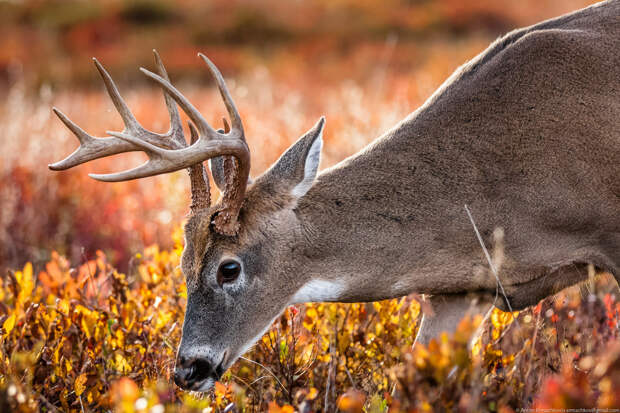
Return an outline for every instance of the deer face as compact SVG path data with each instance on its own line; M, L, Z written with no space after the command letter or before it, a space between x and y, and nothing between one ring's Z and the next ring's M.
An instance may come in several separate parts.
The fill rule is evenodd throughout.
M213 207L192 216L185 227L186 246L182 257L182 268L186 279L188 299L180 346L174 375L176 384L188 390L207 391L220 376L264 334L274 320L287 306L303 280L298 280L296 264L300 261L294 258L295 243L301 228L294 210L298 198L306 193L314 180L320 155L322 120L288 150L273 167L249 186L239 217L239 232L233 236L223 235L214 230L213 219L216 212Z
M65 159L49 166L54 170L63 170L98 158L141 149L150 159L140 167L117 173L104 175L90 174L92 178L102 181L121 181L146 177L189 168L192 198L191 215L185 228L186 244L182 259L182 267L187 283L188 298L182 338L175 370L175 381L183 388L202 391L208 390L224 371L260 337L289 302L301 282L295 275L293 248L301 227L294 209L298 199L304 196L313 184L318 168L322 140L323 118L282 155L280 159L249 188L250 155L241 119L220 72L208 58L199 54L213 76L226 107L231 123L224 120L225 128L215 131L197 110L171 83L159 55L155 52L159 75L141 68L143 73L163 89L171 125L169 133L161 134L146 130L134 117L107 71L95 59L95 64L103 79L107 90L125 125L123 132L108 132L111 137L97 138L88 134L58 110L53 110L79 140L81 146ZM223 194L216 206L211 206L209 182L206 178L203 163L207 159L212 160L211 167L214 179ZM184 135L177 105L188 115L191 135L189 145Z

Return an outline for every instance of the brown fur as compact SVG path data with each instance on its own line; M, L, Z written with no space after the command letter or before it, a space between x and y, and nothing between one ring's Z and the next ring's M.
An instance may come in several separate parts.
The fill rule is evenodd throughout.
M320 133L318 125L296 143L275 165L248 188L240 217L240 229L237 237L226 237L209 230L211 217L209 211L191 219L186 229L187 244L182 267L187 277L189 300L179 354L209 358L215 364L224 352L227 368L308 281L319 279L342 284L343 289L333 301L369 301L395 297L414 292L444 296L432 328L434 333L454 324L451 308L461 312L468 307L457 301L471 293L487 297L495 294L496 284L464 208L467 203L488 247L493 229L503 227L506 259L499 275L514 309L525 307L587 277L586 263L620 276L620 1L613 0L506 35L460 69L419 109L357 155L320 174L308 192L298 200L290 191L302 179L309 149ZM229 255L243 261L246 283L234 294L214 284L215 275L220 258ZM424 341L431 335L423 330Z

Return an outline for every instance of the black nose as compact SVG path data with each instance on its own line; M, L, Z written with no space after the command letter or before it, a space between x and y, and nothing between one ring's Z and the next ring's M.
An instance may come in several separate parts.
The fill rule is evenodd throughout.
M180 387L186 389L191 390L193 385L203 382L206 379L210 377L215 380L220 379L214 369L212 363L205 359L201 358L187 359L180 357L175 368L174 377L175 383Z

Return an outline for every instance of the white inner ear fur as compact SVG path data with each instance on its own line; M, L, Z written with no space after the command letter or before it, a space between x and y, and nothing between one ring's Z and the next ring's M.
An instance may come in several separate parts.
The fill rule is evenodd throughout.
M316 177L320 161L320 156L323 142L322 137L322 130L319 135L315 140L310 148L306 157L304 168L304 179L296 185L291 191L291 195L297 198L303 197L311 187Z

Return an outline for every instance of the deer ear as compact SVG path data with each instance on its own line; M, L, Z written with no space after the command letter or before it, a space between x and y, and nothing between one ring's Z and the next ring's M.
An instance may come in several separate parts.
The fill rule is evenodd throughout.
M295 198L300 198L304 196L313 184L316 177L320 161L320 156L322 145L322 136L325 120L322 116L319 121L307 132L292 145L261 178L268 182L280 192L286 191Z
M220 192L224 192L226 183L225 179L224 166L224 156L217 157L209 159L209 164L212 176L214 181ZM248 185L253 183L252 177L248 176Z
M212 158L209 160L209 164L212 176L215 183L221 192L225 190L225 184L224 163L224 159L223 155L218 157Z

